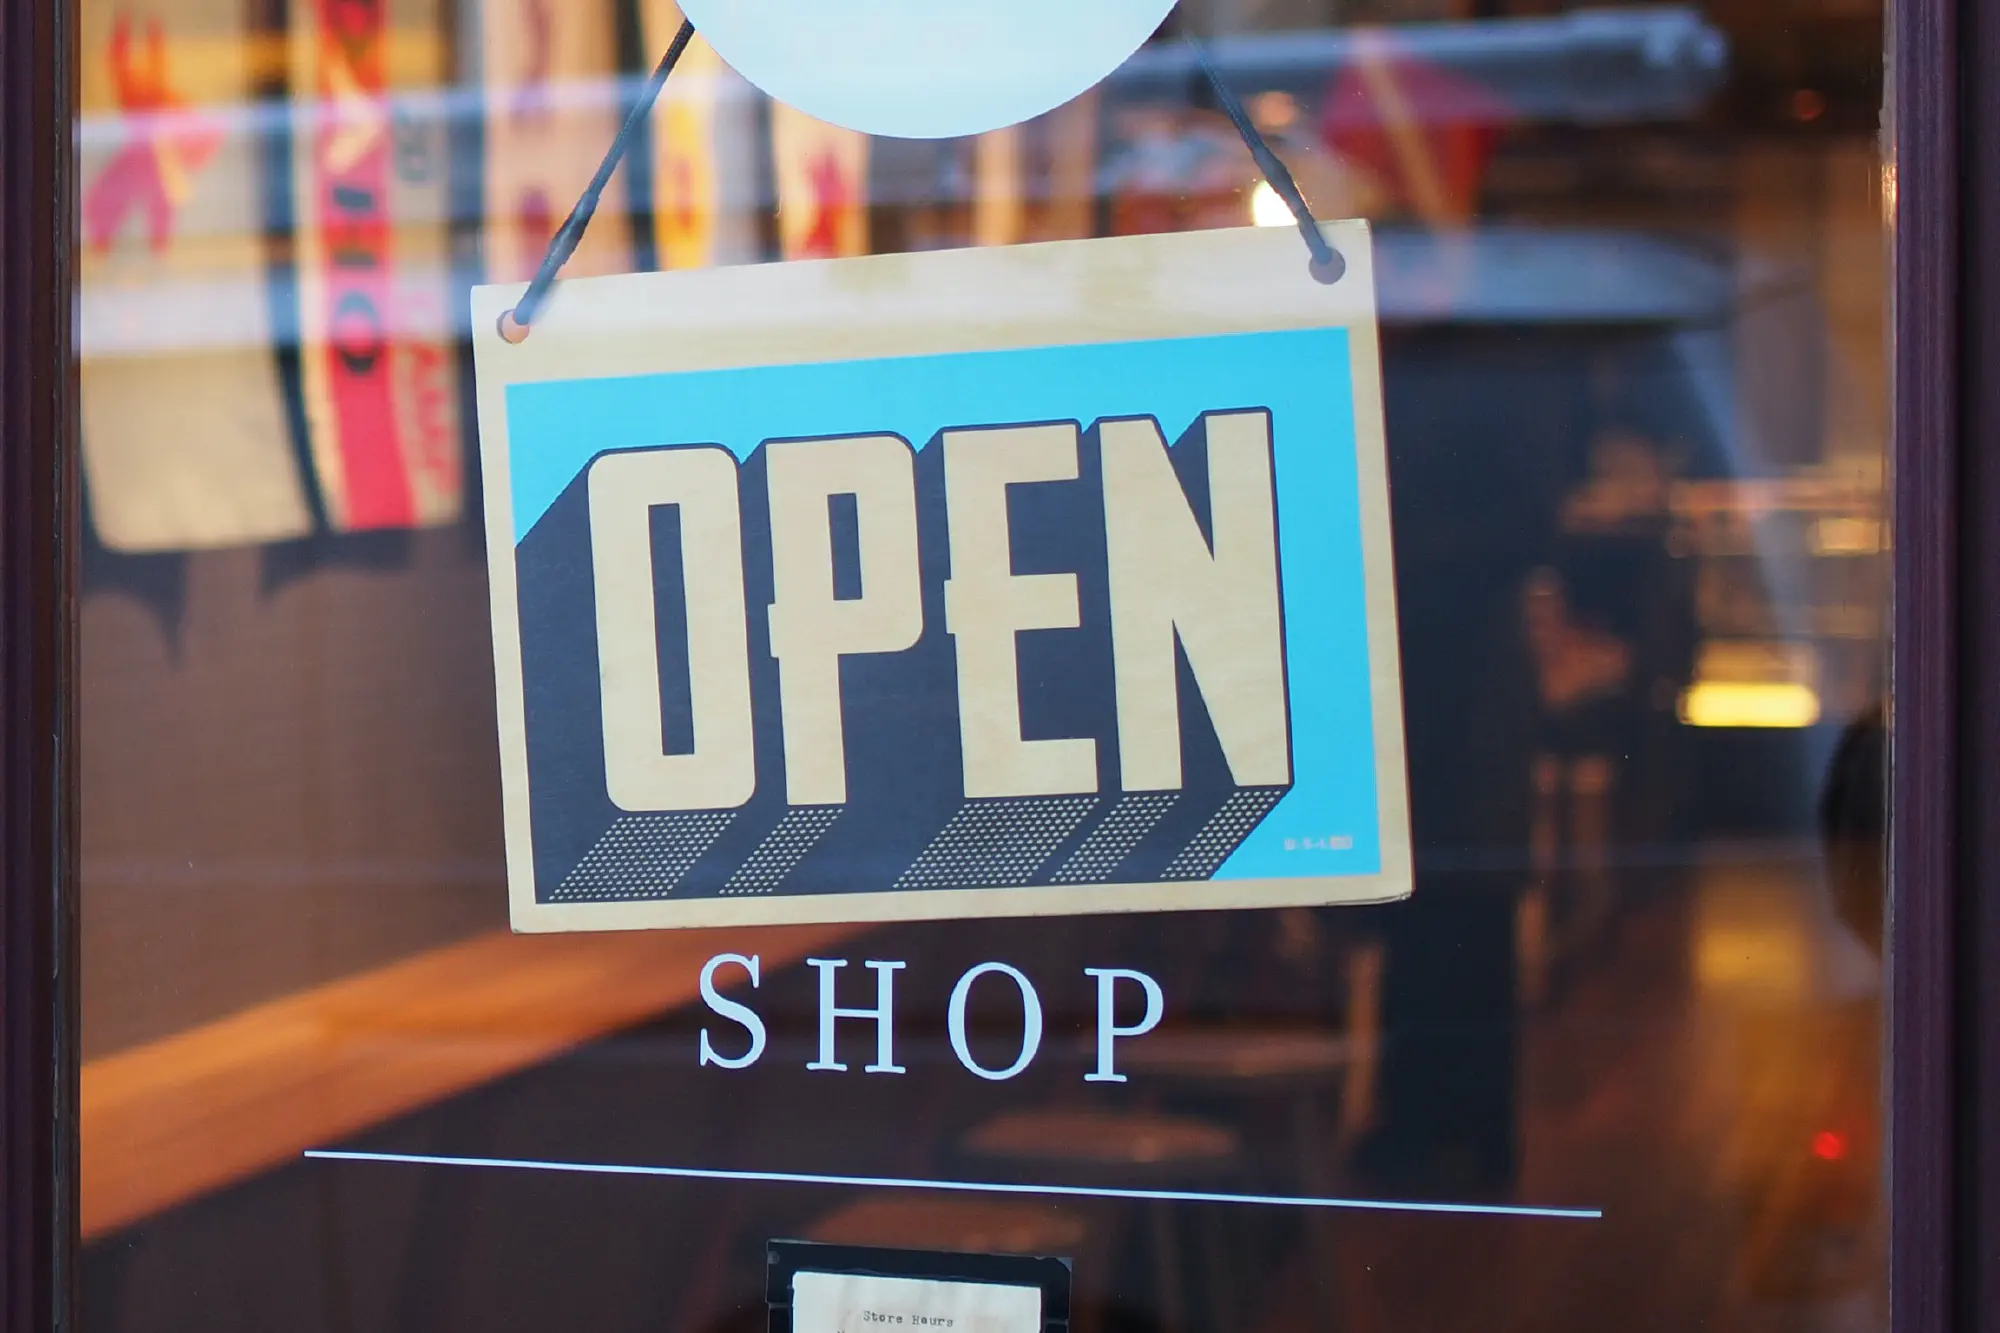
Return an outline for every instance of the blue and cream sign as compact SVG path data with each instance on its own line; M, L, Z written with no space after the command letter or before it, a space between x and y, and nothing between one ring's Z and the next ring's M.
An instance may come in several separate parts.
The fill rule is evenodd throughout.
M1329 227L1348 264L1338 283L1313 282L1295 234L1244 230L580 280L561 285L529 339L510 345L492 331L520 289L481 288L474 301L513 921L530 931L1372 901L1408 892L1409 858L1376 335L1366 227Z

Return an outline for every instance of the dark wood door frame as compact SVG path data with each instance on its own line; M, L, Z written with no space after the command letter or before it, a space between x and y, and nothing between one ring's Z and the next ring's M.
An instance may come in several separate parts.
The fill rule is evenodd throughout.
M69 1326L68 1272L75 1222L76 1152L74 761L74 556L77 504L72 299L74 49L72 0L0 0L0 1331L22 1333Z
M1895 228L1894 587L1889 1061L1892 1304L1895 1333L2000 1330L2000 69L2000 0L1891 0ZM0 1333L37 1333L71 1324L68 1258L75 1230L74 578L77 501L72 313L74 38L71 0L0 0Z
M1957 604L1964 717L1957 768L1963 837L1958 881L1966 915L1956 930L1958 1092L1955 1169L1957 1218L1954 1230L1958 1327L2000 1330L2000 0L1965 0L1956 47L1962 59L1958 213L1961 228L1959 253L1961 416L1956 437L1963 470L1961 506L1961 579Z
M1892 1312L1896 1333L2000 1330L2000 253L2000 0L1891 0L1891 141L1894 166L1894 574L1888 1110Z

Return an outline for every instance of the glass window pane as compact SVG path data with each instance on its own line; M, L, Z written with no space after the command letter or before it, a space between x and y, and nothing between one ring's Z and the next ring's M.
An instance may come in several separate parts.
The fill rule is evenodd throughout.
M1414 892L1384 904L513 934L487 540L470 291L532 276L682 21L671 0L73 0L80 26L83 998L83 1317L92 1333L225 1327L755 1330L769 1323L767 1245L778 1240L1071 1259L1078 1333L1261 1333L1305 1329L1885 1326L1879 1100L1887 529L1882 11L1868 0L1560 8L1527 0L1186 0L1101 84L1020 124L960 138L900 139L833 126L764 93L698 35L630 144L564 277L774 265L881 255L1087 242L1078 291L1111 291L1137 237L1297 224L1201 71L1204 52L1320 220L1367 219L1372 237ZM830 494L830 605L866 600L862 488ZM901 329L822 336L805 304L738 312L832 364ZM1046 627L1019 637L1022 700L1090 688ZM825 985L851 1010L893 991L893 1054L857 1015L828 1018ZM1196 485L1182 521L1221 560L1212 500ZM1202 647L1183 625L1170 678L1199 693ZM1071 557L1014 552L1013 575L1075 574ZM1017 1075L994 1079L1023 1051L1027 987L1043 1036ZM1286 597L1336 573L1286 560ZM887 55L848 72L864 90L895 73ZM966 337L1016 318L996 294ZM1030 704L1025 742L1065 736ZM1293 675L1290 726L1320 685ZM1084 857L1079 823L1050 845ZM1338 829L1290 835L1327 853Z

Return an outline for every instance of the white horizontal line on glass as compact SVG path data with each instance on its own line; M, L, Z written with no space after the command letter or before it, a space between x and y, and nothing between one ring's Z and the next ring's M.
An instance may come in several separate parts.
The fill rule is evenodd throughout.
M1590 1220L1602 1219L1602 1209L1479 1203L1410 1201L1041 1184L986 1182L664 1166L591 1163L324 1149L306 1150L305 1158L323 1160L726 1181L1093 1198L1145 1201L1260 1205L1371 1211Z

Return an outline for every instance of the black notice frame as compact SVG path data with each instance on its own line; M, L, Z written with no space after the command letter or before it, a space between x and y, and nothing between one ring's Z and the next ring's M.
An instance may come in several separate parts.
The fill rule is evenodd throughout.
M1068 1333L1071 1315L1072 1270L1069 1260L1053 1257L965 1253L827 1244L792 1240L772 1240L767 1247L767 1279L768 1333L793 1333L793 1280L799 1272L848 1274L1040 1288L1043 1333Z

